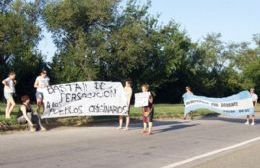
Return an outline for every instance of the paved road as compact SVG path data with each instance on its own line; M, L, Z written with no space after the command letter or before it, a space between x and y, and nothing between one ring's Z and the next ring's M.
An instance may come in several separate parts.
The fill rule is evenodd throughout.
M236 150L229 151L214 157L211 157L206 160L196 162L189 165L188 167L201 168L219 168L221 164L221 168L259 168L260 166L260 144L259 142ZM193 165L195 166L190 166Z
M107 126L85 127L63 128L57 128L46 132L36 133L22 132L6 135L0 135L0 168L26 168L30 167L45 168L56 168L60 167L65 168L86 168L90 167L101 168L142 168L146 167L153 168L158 168L221 148L229 146L250 139L260 136L260 124L255 126L247 126L243 124L243 120L237 119L220 118L203 119L192 121L174 120L176 121L157 121L155 124L155 134L151 136L146 136L141 134L141 125L136 124L132 125L132 129L128 131L116 130L113 123ZM244 156L249 159L244 162L255 162L259 163L260 157L259 143L254 144L257 148L251 145L221 154L187 164L179 167L208 167L212 165L227 164L222 158L228 158L229 165L236 165L238 159L242 164Z

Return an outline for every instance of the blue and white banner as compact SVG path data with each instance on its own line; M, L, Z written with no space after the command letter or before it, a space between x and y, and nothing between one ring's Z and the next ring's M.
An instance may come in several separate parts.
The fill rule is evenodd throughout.
M183 98L185 106L185 115L193 111L200 109L207 109L227 116L234 117L249 115L254 114L254 108L252 98L249 92L247 91L243 91L239 93L225 98L210 98L202 96L198 96L194 95L191 93L184 93Z

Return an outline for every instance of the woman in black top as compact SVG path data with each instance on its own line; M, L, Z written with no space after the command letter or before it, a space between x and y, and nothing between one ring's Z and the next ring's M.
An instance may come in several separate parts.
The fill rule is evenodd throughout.
M28 123L29 129L33 132L37 130L45 131L46 130L42 125L40 119L40 118L37 113L34 113L32 108L30 104L30 100L29 96L25 95L26 96L22 96L21 101L22 101L22 105L20 106L20 110L18 114L17 115L17 121L19 124ZM36 124L36 130L33 126L33 124Z

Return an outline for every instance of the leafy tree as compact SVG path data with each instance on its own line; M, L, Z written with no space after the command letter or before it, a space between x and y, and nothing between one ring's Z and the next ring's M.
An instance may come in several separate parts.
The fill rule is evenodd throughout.
M258 94L260 94L260 87L259 89L260 83L260 34L255 34L253 37L254 43L255 41L256 46L255 50L250 49L248 52L248 53L247 57L251 58L249 59L250 61L247 60L246 64L244 65L243 72L244 78L252 82L250 86L251 87L255 87Z
M116 0L105 0L101 1L91 0L67 0L61 1L57 0L48 2L44 10L44 17L48 28L53 34L55 40L54 41L59 50L54 58L52 66L57 82L66 82L80 80L92 80L97 79L99 59L104 51L104 44L107 39L107 33L109 32L109 28L113 19L113 15L117 2Z
M135 0L130 0L122 11L118 11L119 1L102 1L102 5L93 1L78 1L67 0L63 1L53 1L46 6L45 11L45 20L49 29L54 34L55 42L59 49L53 60L52 70L54 71L57 81L64 82L82 80L112 80L121 81L127 78L132 78L138 87L143 83L150 83L154 89L159 88L159 86L169 79L177 68L184 67L191 43L189 38L185 36L185 33L179 30L179 25L173 22L163 27L158 25L158 17L150 16L148 11L150 7L150 2L140 6Z
M18 95L26 93L32 95L34 90L33 87L33 82L36 76L39 71L45 64L40 54L36 49L37 44L40 39L40 28L37 24L38 19L39 15L39 8L32 2L29 3L21 0L5 0L0 2L0 23L0 63L1 65L0 70L2 75L1 80L7 76L8 71L14 70L17 74L17 82L18 80L17 91ZM2 90L2 84L1 87Z
M195 93L210 96L220 97L229 95L252 86L256 86L259 78L256 73L251 72L258 72L259 44L259 35L254 35L254 40L258 48L253 48L247 43L226 43L221 40L221 34L217 33L208 34L202 41L196 43L192 41L174 20L163 26L158 24L158 16L150 16L149 9L151 5L150 1L140 6L136 0L129 0L123 9L120 8L120 1L114 0L104 0L100 1L90 0L54 0L47 3L44 9L44 19L48 28L53 34L54 40L58 50L52 62L51 69L57 83L62 82L68 82L82 80L104 80L121 81L127 78L133 78L136 90L143 83L150 83L153 89L158 93L157 100L165 102L180 102L185 86L189 85L193 87Z

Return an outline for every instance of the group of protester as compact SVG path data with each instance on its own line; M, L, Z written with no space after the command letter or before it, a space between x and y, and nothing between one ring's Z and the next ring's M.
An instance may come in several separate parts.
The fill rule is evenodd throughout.
M22 124L27 123L29 127L30 131L35 132L33 131L40 130L42 131L47 130L41 125L41 120L39 116L42 107L44 109L43 102L43 92L44 88L48 87L50 79L47 75L47 70L42 70L42 71L35 81L34 86L36 89L36 96L37 106L36 113L33 109L30 103L30 99L28 95L21 96L21 99L22 105L21 105L17 114L17 123ZM4 88L4 96L7 102L5 112L5 119L9 119L12 112L16 104L14 99L15 91L16 79L15 81L16 76L15 72L10 72L7 78L2 81ZM152 134L152 123L154 114L153 105L153 97L150 92L149 102L148 106L142 108L143 120L143 124L144 128L143 133L148 134ZM127 97L128 109L128 114L126 117L126 125L124 130L128 130L130 121L130 106L132 95L132 84L131 80L127 80L124 87L125 93ZM142 92L149 92L149 85L146 84L142 85ZM123 116L119 116L119 125L118 129L122 129L123 121ZM37 126L34 129L34 123ZM148 130L146 129L148 125Z
M42 126L40 116L39 118L40 109L43 108L43 95L42 90L47 87L49 86L49 77L47 76L47 72L46 70L42 70L42 71L35 81L34 86L36 89L36 94L37 106L36 113L33 109L30 103L30 99L28 95L21 96L21 100L22 104L19 109L19 111L17 114L17 122L20 124L27 123L31 132L32 131L33 132L37 130L45 131L46 129ZM6 119L10 119L11 114L15 106L15 101L14 96L16 92L15 90L16 80L15 81L16 76L15 72L10 72L7 78L2 81L2 83L4 86L4 96L7 102L5 112L5 117ZM34 125L35 123L36 127L34 129Z
M152 133L152 131L154 112L153 101L154 99L152 94L149 90L149 86L148 84L144 84L141 86L142 92L150 92L148 100L148 105L144 107L142 107L143 126L143 133L149 135L153 134ZM132 94L133 94L131 84L132 86L132 84L131 80L127 80L125 83L125 85L124 89L127 97L128 113L126 116L126 124L124 130L128 130L129 129L130 117L130 106ZM123 127L123 116L119 116L119 125L118 129L122 129Z
M28 124L30 131L35 132L33 131L40 130L42 131L47 130L41 125L41 120L39 116L42 107L44 109L43 102L43 92L44 88L48 87L50 79L47 75L47 70L42 70L42 71L35 81L34 86L36 89L36 96L37 106L36 113L33 109L30 103L30 99L28 95L21 96L21 100L22 104L19 109L17 116L17 122L21 124L26 123ZM14 72L10 72L7 78L1 82L4 84L4 96L7 102L5 112L5 116L8 120L15 106L15 100L14 100L16 80L15 79L16 75ZM148 105L142 108L143 126L143 133L148 135L152 134L153 121L154 113L154 104L153 106L154 99L152 94L149 90L149 84L145 84L141 86L142 92L150 92L149 100L148 101ZM126 115L126 122L124 130L128 130L130 121L130 106L131 100L133 93L131 80L126 80L124 89L127 98L128 110L128 115ZM254 92L254 89L252 88L249 90L255 107L257 103L258 97ZM119 116L119 124L118 129L123 129L123 116ZM187 86L186 89L186 93L192 94L191 87ZM255 115L252 115L251 118L252 120L251 125L255 125ZM247 120L245 124L248 125L250 124L250 116L247 116ZM187 115L183 118L186 119ZM37 126L34 128L34 124Z

